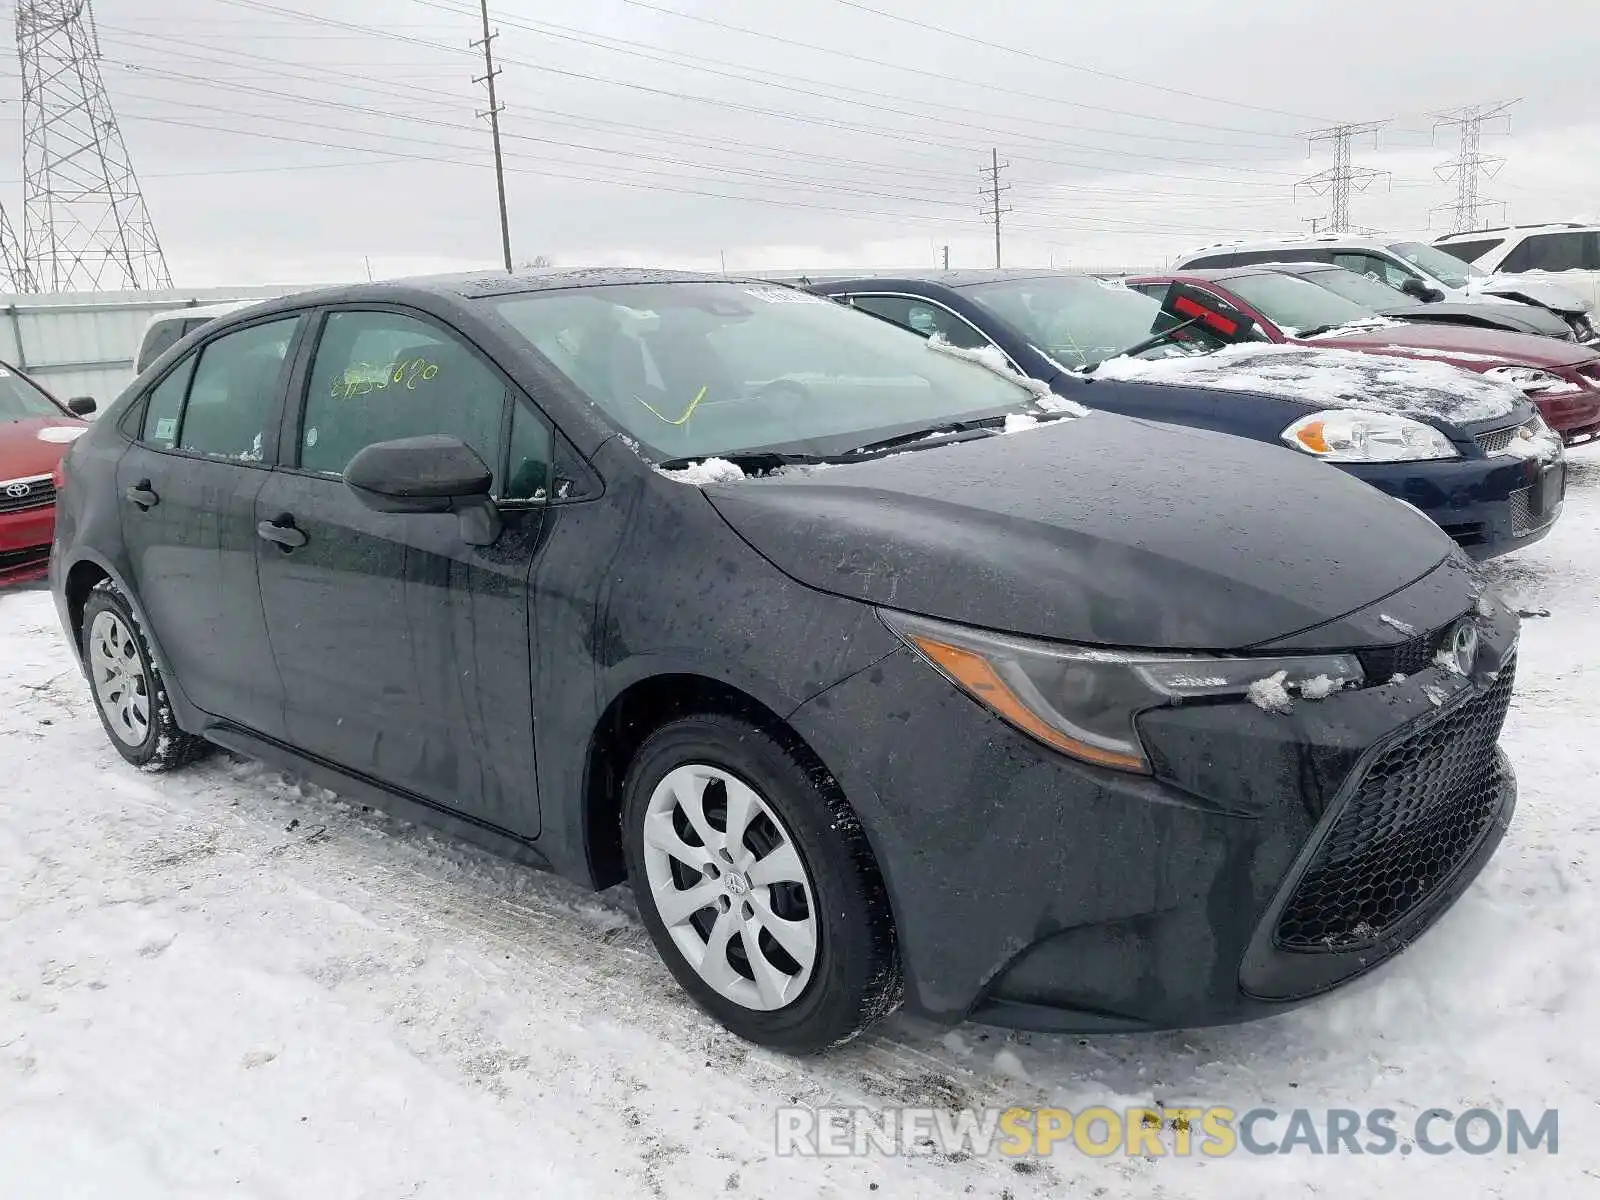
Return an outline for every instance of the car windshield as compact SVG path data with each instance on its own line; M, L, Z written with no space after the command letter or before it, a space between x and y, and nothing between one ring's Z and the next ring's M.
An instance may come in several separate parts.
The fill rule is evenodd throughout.
M0 364L0 421L16 421L41 417L62 417L64 412L42 391L8 367Z
M1449 287L1456 288L1466 287L1471 280L1488 278L1487 273L1453 256L1428 245L1416 242L1397 242L1388 247L1392 252Z
M1372 310L1380 311L1421 306L1421 302L1399 290L1369 275L1361 274L1342 268L1329 269L1299 274L1298 277Z
M1153 336L1163 325L1160 302L1125 286L1109 285L1085 276L1051 275L970 285L961 289L962 293L1018 330L1022 335L1065 367L1078 369L1098 364ZM1163 344L1146 353L1156 356L1218 348L1223 342L1191 326L1173 339L1186 345Z
M1034 407L1031 393L984 366L931 349L922 336L804 291L765 284L710 281L584 287L527 293L484 301L571 380L613 423L666 461L767 452L834 455L886 435Z
M1370 307L1353 301L1294 275L1263 273L1229 279L1225 287L1286 332L1301 333L1326 329L1356 321L1371 320L1377 313Z

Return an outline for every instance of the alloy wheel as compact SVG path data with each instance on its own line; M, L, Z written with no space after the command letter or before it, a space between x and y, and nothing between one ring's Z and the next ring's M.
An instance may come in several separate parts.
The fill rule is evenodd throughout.
M786 1007L803 993L815 970L820 950L813 885L791 835L775 810L751 787L719 767L688 763L669 772L652 791L643 829L644 861L651 902L678 949L703 981L724 998L749 1010L770 1011Z
M89 636L89 654L94 695L102 710L112 734L129 747L141 746L148 739L150 727L151 683L133 635L126 623L112 611L101 611L94 617Z

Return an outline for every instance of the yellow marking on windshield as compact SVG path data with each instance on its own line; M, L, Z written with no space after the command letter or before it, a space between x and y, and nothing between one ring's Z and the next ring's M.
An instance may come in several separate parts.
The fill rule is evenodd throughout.
M679 418L673 419L667 417L641 397L635 398L654 415L669 425L680 426L686 423L699 403L703 400L708 390L708 386L703 386Z

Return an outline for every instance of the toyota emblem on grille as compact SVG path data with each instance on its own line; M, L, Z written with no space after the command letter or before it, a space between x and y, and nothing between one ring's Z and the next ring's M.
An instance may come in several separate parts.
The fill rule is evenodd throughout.
M1457 624L1454 631L1450 651L1458 670L1464 675L1470 674L1475 664L1479 645L1479 636L1475 625L1469 620L1463 620Z
M14 482L7 485L5 489L6 496L13 499L21 499L27 497L32 491L31 485L25 482Z

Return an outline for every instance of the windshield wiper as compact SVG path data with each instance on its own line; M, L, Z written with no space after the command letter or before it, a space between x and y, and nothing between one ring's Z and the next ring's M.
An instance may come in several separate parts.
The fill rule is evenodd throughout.
M836 457L836 461L856 458L884 452L916 443L925 443L930 446L945 444L951 441L992 435L1004 427L1007 417L1001 416L945 423L915 430L855 447Z
M657 463L658 469L665 471L680 471L712 459L718 459L732 464L747 474L757 474L792 465L812 465L837 461L831 457L811 454L773 451L715 453L681 457Z
M1082 374L1091 374L1103 363L1112 359L1133 356L1160 345L1167 341L1175 334L1200 322L1200 317L1194 317L1173 325L1168 328L1106 358L1080 368Z

